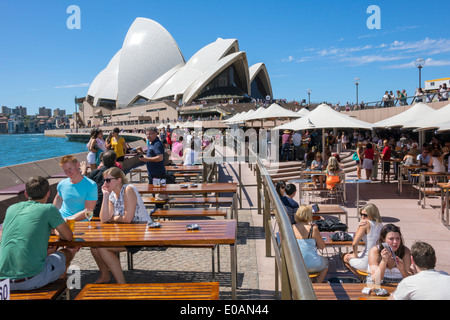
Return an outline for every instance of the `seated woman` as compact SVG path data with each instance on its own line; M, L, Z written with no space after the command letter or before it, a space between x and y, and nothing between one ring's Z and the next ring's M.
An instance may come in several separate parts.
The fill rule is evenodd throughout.
M381 284L382 283L399 283L402 279L407 277L412 274L411 265L411 257L410 250L404 244L400 230L401 229L392 224L386 224L380 232L380 236L376 244L369 252L369 274L367 277L367 283ZM395 256L392 255L388 249L384 248L383 243L387 243L392 249Z
M295 217L295 223L293 226L293 230L303 257L308 273L315 273L319 272L317 279L318 283L323 282L328 270L328 259L318 254L317 249L325 249L325 243L321 236L318 228L315 224L311 224L313 216L311 207L301 205L297 211Z
M142 199L135 187L128 183L127 179L123 171L118 168L114 167L106 170L103 174L104 182L102 187L103 199L99 217L102 222L127 223L142 221L152 221L146 209ZM124 277L119 258L117 257L116 253L127 251L134 253L139 251L140 247L92 247L91 252L100 270L100 276L96 283L106 283L110 281L110 271L117 283L125 283Z
M361 220L354 236L352 246L354 251L342 255L342 259L344 263L355 275L359 276L356 270L367 272L369 271L368 266L368 262L369 250L376 245L376 243L379 238L382 227L383 227L378 208L373 203L368 203L360 209ZM362 252L358 254L358 247L361 240L364 240L365 246Z
M311 171L322 171L323 169L323 162L321 154L318 152L315 157L311 164ZM323 175L312 175L312 179L316 186L317 189L317 183L319 180L321 189L323 182Z
M326 171L326 185L327 189L332 190L335 188L336 184L340 182L340 178L339 175L341 171L341 168L336 158L337 157L332 156L328 159L328 163L325 173Z

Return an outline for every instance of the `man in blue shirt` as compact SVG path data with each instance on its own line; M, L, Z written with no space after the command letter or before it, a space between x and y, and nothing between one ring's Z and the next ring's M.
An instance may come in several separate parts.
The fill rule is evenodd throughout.
M59 210L63 218L74 216L77 222L86 219L85 214L85 209L94 210L98 197L97 190L97 186L95 182L82 175L79 164L76 158L71 155L63 156L60 162L60 165L67 177L67 178L59 182L57 186L57 194L54 199L53 203Z
M140 161L146 162L148 177L150 185L152 182L153 178L164 178L166 174L166 171L164 163L164 146L158 136L157 128L153 127L149 127L146 132L147 138L149 142L147 151L147 155L140 157Z

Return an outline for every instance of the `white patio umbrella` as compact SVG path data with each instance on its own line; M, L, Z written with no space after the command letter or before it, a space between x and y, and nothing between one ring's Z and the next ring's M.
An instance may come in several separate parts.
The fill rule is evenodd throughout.
M242 120L242 119L255 113L256 111L252 109L249 110L245 112L243 112L239 115L240 116L234 119L234 120L229 122L229 124L238 123L244 122Z
M230 118L222 121L222 122L229 123L236 121L236 118L237 120L240 116L241 118L243 114L246 114L246 111L243 112L239 113L238 113L233 116Z
M373 128L379 128L386 127L384 128L397 127L402 127L420 119L426 117L435 111L435 109L423 103L417 103L408 109L398 114L383 120L373 123Z
M307 115L301 118L273 128L272 130L295 130L293 131L303 130L322 129L322 148L324 153L325 145L324 141L325 135L325 129L344 128L365 129L370 130L373 128L371 123L366 122L355 118L350 117L334 110L326 104L321 104Z
M311 112L312 111L307 110L309 109L303 108L301 109L297 112L297 113L301 115L301 116L305 116Z
M417 128L416 131L420 131L429 130L437 128L440 128L441 125L445 125L450 119L450 104L449 104L439 109L435 109L426 116L415 120L410 122L402 128Z
M450 120L446 120L448 121L444 123L441 123L438 130L437 131L439 132L450 131Z
M287 109L283 107L276 103L273 103L267 108L257 114L253 114L245 118L245 121L251 120L268 119L272 119L293 118L299 118L302 116L296 112Z

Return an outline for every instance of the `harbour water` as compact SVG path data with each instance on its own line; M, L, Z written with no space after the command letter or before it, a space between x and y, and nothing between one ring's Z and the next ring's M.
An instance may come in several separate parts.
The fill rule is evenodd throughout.
M68 139L64 137L47 137L43 134L2 134L0 137L0 147L2 151L0 158L0 167L2 167L39 160L40 160L71 154L83 152L87 151L86 143L74 142L68 141Z

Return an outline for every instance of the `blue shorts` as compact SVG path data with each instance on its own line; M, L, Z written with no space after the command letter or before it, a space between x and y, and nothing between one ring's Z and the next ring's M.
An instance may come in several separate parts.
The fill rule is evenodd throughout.
M63 253L59 251L47 256L44 268L40 273L33 277L29 279L22 282L16 283L10 282L10 290L31 290L39 288L44 286L59 279L63 275L66 270L66 259Z

